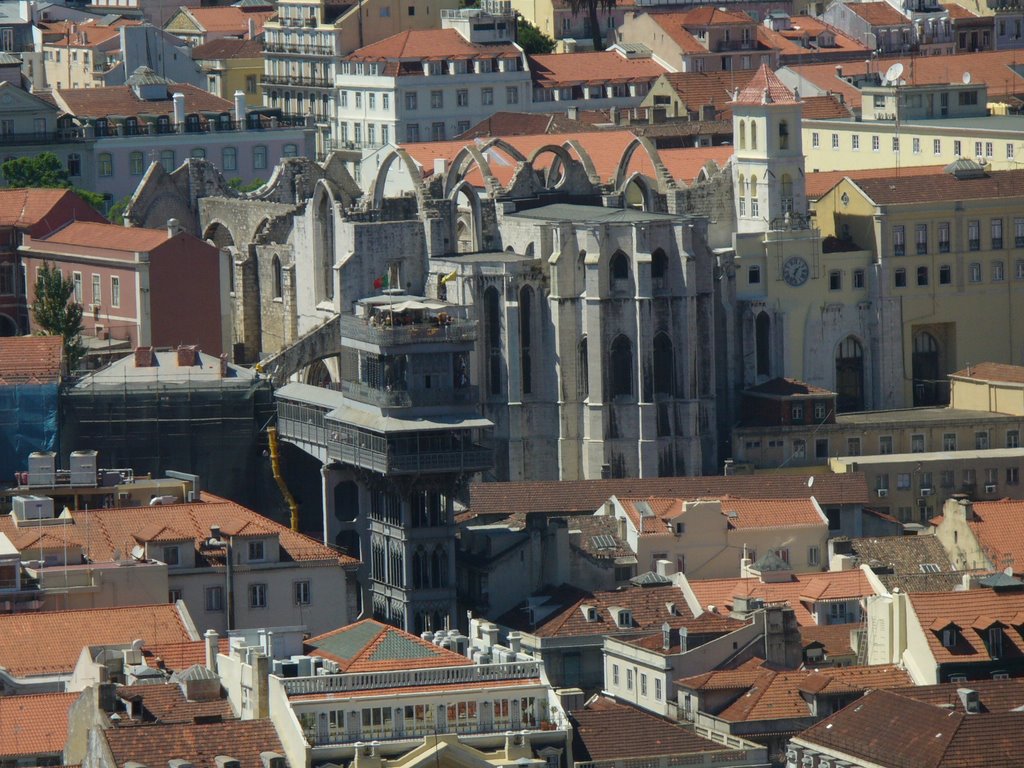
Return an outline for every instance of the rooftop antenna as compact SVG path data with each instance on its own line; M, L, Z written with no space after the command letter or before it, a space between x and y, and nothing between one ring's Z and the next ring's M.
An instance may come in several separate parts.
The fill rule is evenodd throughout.
M904 72L904 66L901 62L896 62L887 69L883 80L883 84L887 82L896 88L895 111L895 130L894 139L896 146L896 166L895 164L896 177L899 178L900 168L900 155L901 151L900 140L900 94L898 90L901 83L901 77Z

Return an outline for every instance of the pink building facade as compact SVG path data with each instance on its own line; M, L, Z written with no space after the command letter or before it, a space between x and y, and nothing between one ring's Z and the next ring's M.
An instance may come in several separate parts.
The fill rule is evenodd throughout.
M35 278L45 262L57 267L75 283L75 299L84 306L84 336L121 344L129 348L140 346L168 347L183 344L195 345L216 356L229 348L230 324L228 297L228 265L217 248L183 231L172 218L166 229L128 228L111 224L76 222L40 238L26 237L19 250L28 283L28 302L33 302Z

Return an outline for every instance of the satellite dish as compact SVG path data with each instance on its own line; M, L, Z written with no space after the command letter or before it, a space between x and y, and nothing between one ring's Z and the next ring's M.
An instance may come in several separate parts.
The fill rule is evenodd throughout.
M962 81L964 85L969 85L972 80L972 76L969 71L965 71L962 77Z
M897 86L904 71L904 67L902 63L897 62L888 68L884 76L884 80Z
M807 482L807 486L808 488L812 488L814 484L814 476L812 475L808 478Z

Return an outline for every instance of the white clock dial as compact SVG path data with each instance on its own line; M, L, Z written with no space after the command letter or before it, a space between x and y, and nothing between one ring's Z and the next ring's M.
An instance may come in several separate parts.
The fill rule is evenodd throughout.
M804 284L807 280L809 276L809 267L806 261L801 257L795 256L788 259L783 265L782 272L783 278L788 285L795 286L799 286Z

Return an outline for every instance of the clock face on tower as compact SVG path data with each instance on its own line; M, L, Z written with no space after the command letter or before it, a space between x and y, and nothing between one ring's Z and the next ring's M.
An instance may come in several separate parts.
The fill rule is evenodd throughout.
M806 261L802 257L794 256L785 261L782 268L782 276L786 283L794 287L803 285L807 280L809 276L809 267Z

